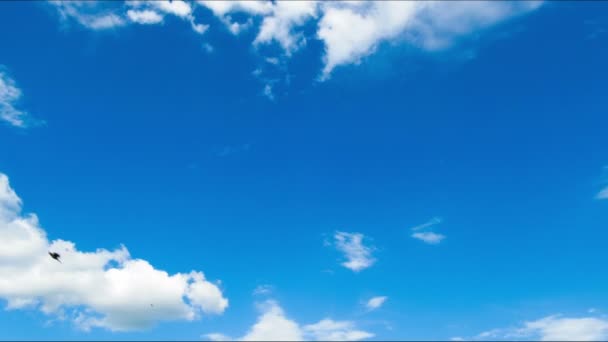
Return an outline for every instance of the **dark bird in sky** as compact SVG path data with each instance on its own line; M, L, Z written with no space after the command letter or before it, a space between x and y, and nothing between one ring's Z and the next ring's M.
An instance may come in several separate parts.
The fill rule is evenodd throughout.
M49 254L52 258L61 263L60 257L61 257L59 253L53 252L49 252Z

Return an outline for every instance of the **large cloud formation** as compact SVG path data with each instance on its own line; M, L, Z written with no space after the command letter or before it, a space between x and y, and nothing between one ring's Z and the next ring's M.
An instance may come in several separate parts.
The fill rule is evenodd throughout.
M7 309L39 308L43 312L64 319L70 319L79 327L86 330L92 327L101 327L116 331L145 329L160 321L177 320L194 320L202 314L221 314L228 307L228 302L217 285L208 281L202 273L195 271L172 274L156 269L145 260L131 258L127 249L123 246L113 251L99 249L93 252L78 251L73 242L62 240L49 241L35 214L25 215L21 213L22 201L11 187L7 176L0 172L0 260L0 297L7 301ZM49 257L47 250L61 253L62 264Z
M319 39L325 45L324 62L321 78L326 79L337 66L360 63L361 59L371 54L384 42L405 42L426 50L435 50L448 47L459 38L536 9L541 5L541 1L321 1L239 1L199 0L195 2L187 2L180 0L166 1L128 1L112 4L83 1L52 1L64 19L72 19L89 29L102 30L124 26L130 23L145 24L161 24L165 16L172 15L190 22L193 30L202 34L207 30L208 25L198 23L195 16L196 8L206 8L234 34L239 34L253 26L254 20L260 23L252 44L256 46L263 44L278 43L287 56L306 45L307 38ZM315 20L315 33L310 38L304 35L306 24Z

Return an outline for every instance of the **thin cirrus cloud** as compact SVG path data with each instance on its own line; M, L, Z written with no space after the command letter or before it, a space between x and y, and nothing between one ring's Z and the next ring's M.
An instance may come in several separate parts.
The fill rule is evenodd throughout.
M417 232L412 234L412 237L416 239L420 240L428 244L432 244L433 245L438 244L443 240L445 239L445 235L440 234L432 232Z
M602 200L608 199L608 187L607 187L603 189L596 195L596 198Z
M2 66L0 66L0 120L1 120L15 127L20 127L22 128L27 126L28 116L27 112L18 108L18 103L22 97L22 92L13 79L4 71Z
M388 297L386 296L378 296L370 299L366 302L365 306L368 311L372 311L378 309L387 301Z
M436 245L440 243L446 238L446 236L429 230L442 222L442 219L438 217L435 217L425 223L411 228L412 233L411 237L432 245Z
M563 317L559 315L552 315L533 321L527 321L516 327L501 329L494 329L483 332L467 340L531 340L554 341L604 341L608 339L608 319L601 317Z
M166 1L133 1L104 3L84 1L51 1L64 19L71 19L92 30L104 30L122 27L131 23L146 24L159 24L167 14L190 22L193 31L203 34L210 25L198 23L194 10L199 7L209 10L230 33L237 35L252 28L257 31L251 44L255 46L277 43L287 57L307 46L308 40L319 40L324 44L323 65L320 75L321 80L329 78L334 69L340 66L360 63L362 59L374 53L384 42L403 43L429 51L450 48L461 38L508 20L531 12L541 7L542 1L359 1L205 1L187 2L180 0ZM315 25L315 32L307 37L304 30L312 20Z
M354 272L359 272L374 265L376 260L372 255L374 248L370 246L366 246L364 242L365 236L360 233L351 233L338 231L334 235L334 242L335 248L343 254L346 260L341 263L342 266L351 270Z
M86 330L96 327L117 331L140 330L148 328L162 321L184 320L191 321L203 315L222 314L228 306L228 302L217 285L207 280L201 271L171 274L155 268L146 260L132 258L124 245L112 251L101 249L91 252L78 251L73 242L62 240L49 241L35 214L21 214L22 201L12 188L6 175L0 174L0 269L0 298L7 301L6 310L16 310L37 309L48 315L71 320L78 328ZM62 264L48 257L48 251L60 253Z
M338 321L328 318L323 319L316 323L302 326L301 324L289 318L285 313L281 306L275 300L268 300L258 304L258 308L260 315L255 324L252 325L244 336L237 338L233 338L221 333L213 333L202 335L204 339L215 341L306 341L314 340L317 341L355 341L362 340L374 337L373 333L357 329L356 324L351 321Z

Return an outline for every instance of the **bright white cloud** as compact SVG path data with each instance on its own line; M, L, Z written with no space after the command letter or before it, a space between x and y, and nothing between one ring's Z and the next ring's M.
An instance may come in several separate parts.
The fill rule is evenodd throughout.
M541 3L537 1L530 2L478 1L385 1L363 2L352 1L346 4L339 2L324 3L323 14L319 23L318 37L325 42L326 52L323 76L327 77L336 66L347 64L358 63L361 59L373 53L381 43L389 41L405 41L425 49L434 50L450 46L456 39L477 30L483 29L517 15L538 8Z
M325 47L324 62L321 78L326 79L336 67L349 64L357 64L364 58L374 53L382 43L405 43L427 50L435 50L450 47L461 38L541 7L542 1L262 1L247 1L243 0L227 1L203 0L188 2L182 0L142 1L135 0L124 3L116 3L81 1L52 1L64 18L72 18L86 27L99 30L123 26L128 22L152 24L162 22L162 15L173 15L191 22L194 32L204 33L208 26L203 24L195 24L194 6L201 6L209 9L232 33L237 34L252 27L255 22L261 22L253 42L255 46L277 42L288 56L306 44L306 38L303 28L310 22L317 26L313 37L322 41ZM245 18L236 20L235 14L244 14Z
M294 321L286 317L284 311L275 301L270 300L259 306L262 313L255 324L251 327L245 336L239 339L245 341L303 341L303 334L298 324Z
M231 338L223 334L215 333L205 335L206 338L216 341L232 340L249 341L302 341L306 340L329 341L352 341L361 340L373 337L373 334L362 330L357 330L356 326L353 322L347 321L337 321L327 318L313 324L302 326L295 321L287 317L284 311L275 300L269 300L259 305L259 309L261 313L256 322L243 337L236 339Z
M605 318L593 317L568 318L556 315L552 315L538 320L525 322L520 327L504 329L494 329L477 335L474 339L488 340L489 339L505 339L514 340L531 339L547 341L602 341L608 339L608 322Z
M252 15L259 15L268 14L272 12L273 3L269 1L259 0L227 0L223 1L219 0L199 0L196 2L208 8L217 16L223 16L232 13L236 13L240 12Z
M279 43L285 51L288 56L306 42L301 32L296 32L296 28L303 25L306 21L315 17L317 13L317 5L316 1L295 1L289 2L283 1L275 2L271 14L264 17L258 34L254 41L254 45L275 41Z
M130 23L145 24L150 25L162 23L166 15L173 15L189 22L194 32L202 34L207 30L208 25L197 23L193 14L193 8L188 2L181 0L155 0L151 1L145 0L132 0L121 2L80 1L76 0L68 1L55 1L51 0L50 3L54 5L63 20L73 20L85 27L94 30L106 30L125 26Z
M551 316L536 321L526 322L522 332L527 333L537 334L545 341L596 341L608 339L608 320L593 317L575 318L561 318L558 316Z
M419 232L412 234L412 238L418 239L428 244L439 244L441 241L445 239L444 235L432 232Z
M383 296L378 296L372 298L368 300L365 306L370 311L375 310L379 308L385 303L388 298L389 297Z
M25 127L26 125L25 119L27 118L27 113L24 111L16 108L18 102L22 96L22 92L17 86L13 79L0 69L0 119L16 127Z
M176 16L184 18L188 18L191 16L192 10L191 6L187 2L180 0L171 0L173 1L165 0L154 0L145 2L150 6L155 8L168 14L176 15Z
M341 265L355 272L358 272L371 266L377 261L372 255L372 247L365 246L363 242L364 234L358 233L336 232L334 236L335 242L335 247L344 254L346 261Z
M253 25L253 21L251 17L244 22L238 22L233 19L232 14L237 13L244 13L253 16L263 15L271 13L274 5L269 1L245 0L222 1L210 0L199 0L197 3L209 9L225 24L229 31L236 35L249 28Z
M7 309L37 308L47 314L71 318L76 325L85 330L96 326L119 331L145 329L160 321L177 320L193 320L202 314L221 314L229 305L218 286L206 280L204 274L196 271L172 274L156 269L145 260L131 258L127 249L123 246L113 251L99 249L93 252L78 251L73 242L62 240L49 241L35 214L25 215L21 213L21 200L11 187L7 176L0 173L0 273L0 298L7 300ZM62 264L49 257L47 251L61 253Z
M157 24L163 21L163 17L155 11L151 10L128 10L127 15L131 21L141 24Z

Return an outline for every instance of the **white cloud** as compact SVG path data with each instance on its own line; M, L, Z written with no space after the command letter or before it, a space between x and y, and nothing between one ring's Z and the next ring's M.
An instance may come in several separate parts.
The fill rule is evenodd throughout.
M420 240L428 244L439 244L445 237L444 235L435 233L433 232L419 232L412 234L412 237Z
M155 0L151 1L143 0L131 0L123 2L112 2L82 1L75 0L71 1L49 1L56 8L62 19L67 20L74 20L85 27L94 30L105 30L125 26L130 23L146 24L148 25L159 24L163 22L166 15L173 15L189 22L194 32L202 34L207 30L208 25L197 23L193 15L193 9L189 3L181 0Z
M257 321L248 331L245 336L235 339L229 337L223 334L215 333L205 335L208 339L216 341L230 340L251 341L302 341L306 340L329 341L350 341L361 340L373 337L374 335L366 331L358 330L353 322L347 321L337 321L327 318L313 324L303 326L286 316L283 310L275 300L269 300L259 305L259 309L261 314Z
M209 25L208 25L197 23L196 24L193 18L190 22L191 24L192 29L197 33L202 35L203 34L206 32L209 27Z
M50 4L54 5L63 20L74 20L84 27L94 30L105 30L123 26L127 23L119 13L120 8L114 7L106 7L103 3L88 1L76 1L49 1Z
M142 11L134 10L128 10L127 15L131 21L141 24L157 24L163 21L163 17L155 11L151 10L140 10Z
M290 2L280 1L274 3L273 9L270 15L265 16L257 36L254 41L254 45L276 41L282 46L287 55L289 55L305 43L305 39L301 33L294 29L301 26L308 20L317 16L317 3L314 1L296 1Z
M358 272L371 266L377 261L372 255L373 248L365 246L363 243L364 235L359 233L336 232L334 236L336 248L343 253L347 260L341 265L355 272Z
M168 14L171 14L183 18L190 18L192 12L192 8L187 2L180 0L174 0L170 1L168 0L154 0L152 1L147 1L146 3L151 6Z
M25 111L15 108L18 102L22 96L22 92L17 86L13 79L0 69L0 119L16 127L25 127L26 125L25 119L27 118L27 114Z
M557 316L551 316L536 321L526 322L522 332L527 333L538 334L543 341L596 341L608 339L608 320L593 317L575 318L561 318Z
M337 2L324 3L322 16L319 24L318 37L325 42L326 52L323 76L327 77L336 66L355 63L374 52L380 43L388 41L406 41L422 48L431 50L448 47L457 38L485 28L514 16L538 8L541 2L461 1L456 2L444 1L390 1L358 2L345 3Z
M253 42L254 47L276 41L288 56L306 44L304 28L309 21L316 24L314 36L322 41L325 47L324 62L321 78L326 79L336 67L349 64L357 64L364 58L374 53L382 43L403 43L431 51L450 47L459 39L540 7L542 1L245 1L241 0L229 1L200 0L194 3L179 0L163 1L129 1L125 3L78 1L52 1L64 18L73 18L86 27L99 30L122 26L129 22L148 23L160 23L163 15L174 15L190 22L195 32L204 33L208 25L195 24L194 4L208 8L235 35L260 22L257 34ZM245 15L236 21L235 14Z
M330 319L324 319L319 322L314 324L304 326L303 329L306 334L315 340L322 341L355 341L362 340L373 337L374 335L366 331L356 330L354 323L349 321L334 321Z
M607 187L602 190L596 195L596 198L601 200L604 199L608 199L608 187Z
M254 325L249 330L245 336L238 340L251 341L303 341L303 334L298 324L294 321L286 317L281 307L275 301L269 300L261 305L260 307L262 314Z
M237 22L232 18L231 14L238 13L244 13L253 16L268 14L272 12L273 3L269 1L245 0L222 1L210 0L199 0L197 3L209 9L225 24L229 31L236 35L252 26L253 22L252 18L248 18L245 22Z
M7 309L18 309L37 308L47 314L71 318L76 325L86 330L96 326L118 331L146 329L161 321L176 320L193 320L202 314L220 314L228 307L228 300L224 298L218 286L208 281L200 271L172 274L156 269L146 260L132 258L124 245L113 251L102 249L91 252L78 251L73 242L58 239L49 241L35 214L25 215L21 213L21 200L11 187L7 176L0 173L0 273L0 298L7 300ZM47 251L60 252L62 263L57 262L48 256Z
M218 0L199 0L198 3L208 8L217 16L223 16L232 13L243 12L252 15L257 15L268 14L272 12L273 3L269 1L255 0L228 0L224 1Z
M520 326L515 328L499 329L495 329L481 333L474 338L475 340L502 339L515 340L530 339L546 341L600 341L608 339L608 322L605 318L591 317L570 318L553 315L538 320L525 322Z
M379 308L385 303L388 298L389 297L383 296L378 296L372 298L368 300L365 306L370 311L375 310Z
M209 333L211 334L206 334L201 337L203 338L210 341L232 341L232 340L229 336L219 333Z

